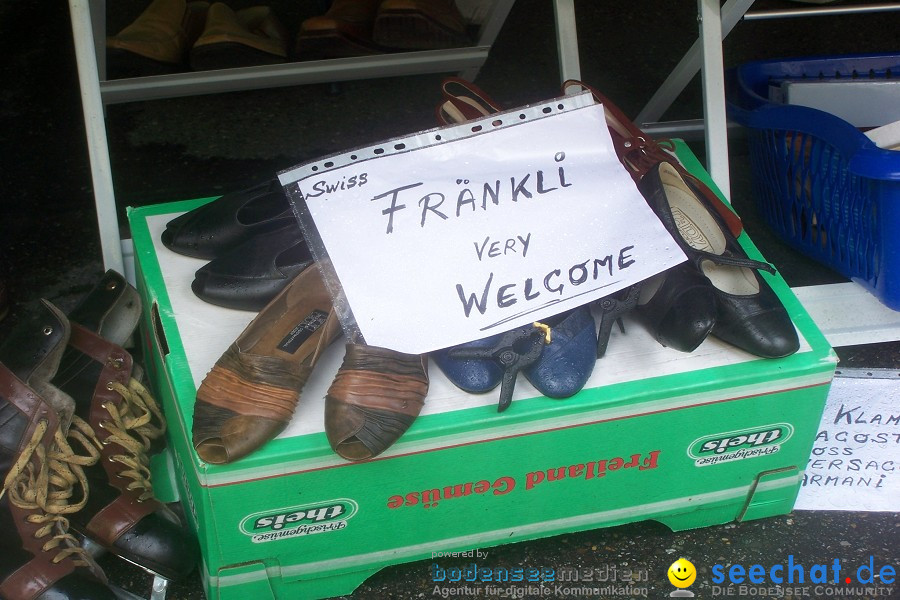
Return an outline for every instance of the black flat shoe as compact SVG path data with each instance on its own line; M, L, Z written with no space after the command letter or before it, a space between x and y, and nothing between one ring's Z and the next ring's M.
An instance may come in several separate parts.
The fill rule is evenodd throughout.
M209 260L217 258L247 240L261 233L270 232L296 222L289 202L278 181L273 179L267 182L247 189L226 194L215 200L177 217L168 223L161 237L163 244L176 253Z
M196 296L209 303L228 308L258 312L285 288L290 281L313 263L313 258L298 224L294 222L276 231L255 236L199 269L191 286Z
M770 264L749 258L716 211L710 209L706 197L714 193L702 184L684 178L669 162L661 162L649 170L638 185L650 205L684 251L700 275L708 279L716 304L716 315L711 334L735 346L760 357L776 358L793 354L799 347L799 340L792 321L778 298L758 271L764 270L774 274L775 270ZM696 287L705 287L698 278ZM683 283L683 287L687 290L694 286Z

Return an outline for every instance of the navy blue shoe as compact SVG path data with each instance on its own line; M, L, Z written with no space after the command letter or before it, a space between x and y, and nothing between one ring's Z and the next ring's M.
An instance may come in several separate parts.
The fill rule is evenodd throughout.
M453 358L450 353L458 349L486 349L493 348L499 341L503 334L496 335L436 351L431 353L431 358L444 374L454 385L467 392L477 394L486 393L496 388L503 379L504 369L499 363L490 358Z
M586 305L543 321L551 330L551 342L544 349L537 361L522 371L528 381L545 396L557 399L567 398L579 392L584 386L592 372L597 358L597 336L595 322L588 305Z

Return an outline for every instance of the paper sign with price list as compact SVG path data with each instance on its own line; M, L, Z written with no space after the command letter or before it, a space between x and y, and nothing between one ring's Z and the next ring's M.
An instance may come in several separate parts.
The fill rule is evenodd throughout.
M900 511L900 463L897 459L900 439L900 380L894 371L886 377L870 377L865 375L874 371L854 372L861 377L836 376L832 383L822 420L803 478L803 483L795 508L801 510Z

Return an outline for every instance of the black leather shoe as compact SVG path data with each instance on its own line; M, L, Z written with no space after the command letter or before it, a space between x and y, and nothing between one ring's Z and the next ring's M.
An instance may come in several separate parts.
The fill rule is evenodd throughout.
M645 323L660 344L683 352L692 352L706 339L713 329L717 316L717 309L716 295L708 278L699 271L693 263L685 262L651 278L644 283L636 312Z
M276 231L255 236L199 269L191 286L196 296L209 303L228 308L258 312L285 288L290 281L313 263L313 258L298 224L295 221Z
M273 180L247 189L226 194L215 200L177 217L168 223L161 237L163 244L176 253L209 260L216 258L247 240L261 233L270 232L281 228L296 220L279 181Z
M669 162L660 162L648 171L640 181L639 187L650 205L700 274L708 279L716 301L716 319L711 334L735 346L760 357L775 358L790 355L799 349L799 341L795 328L787 312L759 271L776 272L770 264L750 259L715 210L711 210L705 196L712 194L711 190L685 178Z

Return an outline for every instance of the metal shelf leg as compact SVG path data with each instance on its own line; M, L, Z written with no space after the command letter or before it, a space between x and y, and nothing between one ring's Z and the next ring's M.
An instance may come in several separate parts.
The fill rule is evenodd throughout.
M719 0L698 0L701 35L703 50L702 73L704 108L706 127L707 170L726 198L730 198L730 183L727 126L724 81L724 64L722 48L722 25Z
M90 13L89 0L69 0L74 42L93 187L104 269L113 269L120 273L125 272L111 171L107 134L100 88L93 27Z
M574 4L574 0L554 0L554 10L561 82L571 79L576 80L581 80L579 55Z

